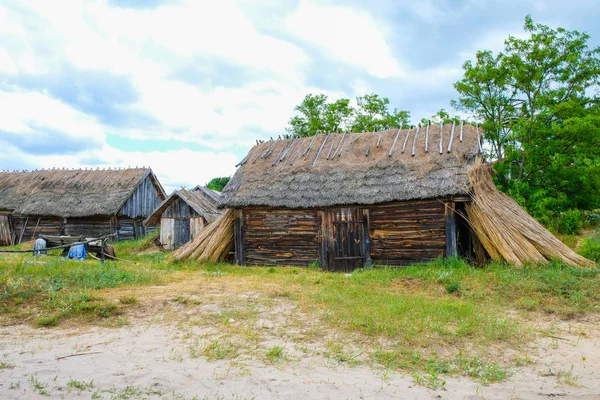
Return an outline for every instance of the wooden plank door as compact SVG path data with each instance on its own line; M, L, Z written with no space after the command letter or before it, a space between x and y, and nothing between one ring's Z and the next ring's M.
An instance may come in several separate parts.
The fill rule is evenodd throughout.
M186 243L190 240L190 223L189 219L174 219L174 248L178 248L182 245Z
M347 272L360 268L369 263L370 255L367 220L363 210L356 207L343 207L320 212L321 218L321 266L324 270Z

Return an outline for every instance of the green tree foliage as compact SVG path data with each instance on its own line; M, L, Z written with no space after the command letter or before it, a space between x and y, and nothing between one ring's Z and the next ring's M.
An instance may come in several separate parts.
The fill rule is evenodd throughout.
M600 126L598 88L600 77L600 48L589 49L588 44L589 36L583 33L537 24L528 16L523 27L528 35L525 39L509 36L501 53L494 55L488 51L477 52L476 61L463 64L464 77L454 85L461 97L453 103L457 108L471 113L483 123L491 158L496 159L497 183L544 223L566 225L559 223L561 217L572 219L576 212L565 213L569 210L596 208L600 206Z
M216 177L207 183L205 187L209 189L221 192L230 180L230 177Z
M457 125L461 123L461 118L456 115L452 115L443 109L441 109L436 113L428 118L421 118L421 125L426 125L430 123L433 124L442 124L453 123L457 124ZM462 121L465 122L467 121Z
M361 96L356 99L356 107L352 106L350 99L341 98L333 102L328 102L327 96L322 94L317 95L307 94L301 104L293 108L298 114L290 119L286 130L290 136L314 136L318 132L327 133L331 132L350 131L360 132L385 129L400 126L406 127L410 118L410 113L406 111L389 110L389 99L375 94Z

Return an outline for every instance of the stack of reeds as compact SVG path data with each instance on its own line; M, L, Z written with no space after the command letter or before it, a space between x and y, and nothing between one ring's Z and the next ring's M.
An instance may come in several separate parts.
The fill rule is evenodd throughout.
M170 256L172 259L184 261L185 260L210 261L215 262L224 260L227 256L233 247L233 240L234 210L228 209L223 213L214 221L205 227L200 234L200 235L177 250Z
M594 262L578 255L554 236L519 206L516 202L496 188L492 179L493 171L491 165L477 162L475 166L469 170L469 178L472 188L472 202L466 205L467 217L472 228L493 260L504 261L520 266L529 263L545 263L553 259L559 259L570 265L590 267L596 267Z

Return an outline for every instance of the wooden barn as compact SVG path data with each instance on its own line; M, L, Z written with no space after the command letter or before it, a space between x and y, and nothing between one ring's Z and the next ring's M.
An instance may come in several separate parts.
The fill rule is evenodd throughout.
M307 266L317 261L324 270L348 271L369 264L402 265L444 256L480 257L484 255L481 244L460 216L469 200L467 171L481 151L480 131L474 126L448 124L378 132L319 135L312 137L270 141L256 145L244 159L230 182L223 191L220 206L235 211L234 236L236 260L238 264Z
M209 189L199 186L191 190L183 189L175 191L163 202L157 207L154 211L143 223L150 226L160 224L160 241L162 246L169 251L177 248L195 238L207 224L214 221L220 213L217 209L217 203L219 199L219 194Z
M150 168L136 168L134 169L80 170L70 170L58 169L27 172L0 172L0 245L12 244L37 238L40 234L51 235L70 235L92 237L115 232L118 240L142 237L147 231L142 222L166 197L164 190Z

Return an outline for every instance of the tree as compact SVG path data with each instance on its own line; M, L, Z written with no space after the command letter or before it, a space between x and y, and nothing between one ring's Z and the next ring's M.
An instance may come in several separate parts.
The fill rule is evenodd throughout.
M452 104L456 109L473 113L476 119L483 122L482 127L486 134L486 139L491 145L491 158L500 161L504 159L504 147L512 138L512 123L515 119L516 113L515 106L517 102L517 89L510 85L510 74L508 68L501 64L505 56L501 53L495 57L491 51L478 51L476 57L476 62L466 61L463 65L464 75L462 80L458 81L454 85L460 96L458 100L453 100Z
M396 109L390 113L388 109L389 103L389 99L373 93L357 97L357 105L356 116L351 126L351 130L355 132L362 132L386 129L394 127L408 127L410 116L409 111L399 111Z
M461 118L456 115L452 115L447 112L442 108L436 113L430 117L421 119L421 125L434 124L443 124L454 123L458 126L461 122Z
M293 109L299 114L292 117L286 130L289 136L312 136L319 132L325 133L345 131L350 130L356 132L360 132L385 129L399 126L407 127L410 117L410 112L394 109L391 113L388 109L389 99L375 94L365 95L356 99L357 107L352 107L350 99L341 98L330 104L327 100L327 96L321 94L317 95L307 94L301 104Z
M205 185L206 188L220 192L221 192L230 180L230 177L218 177L214 178Z
M483 123L487 141L491 146L496 160L497 184L514 197L543 222L550 223L568 209L590 209L600 206L600 181L598 177L600 158L600 126L598 88L600 77L600 47L589 49L587 34L559 28L555 30L542 24L535 24L528 15L525 19L524 29L529 35L525 38L509 36L502 52L495 56L489 51L478 51L475 63L468 62L463 65L464 73L463 79L455 83L460 98L452 104L459 109L473 113Z

